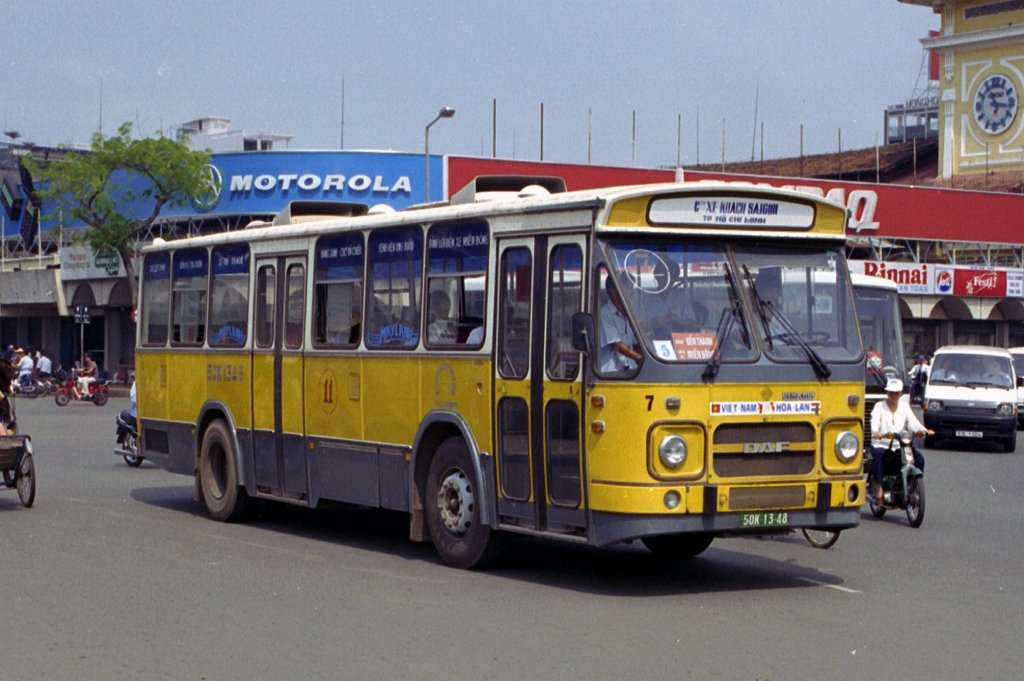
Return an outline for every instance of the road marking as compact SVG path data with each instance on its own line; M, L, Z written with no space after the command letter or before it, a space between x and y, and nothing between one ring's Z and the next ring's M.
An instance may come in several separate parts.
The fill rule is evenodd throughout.
M856 594L862 593L861 591L823 582L805 577L796 577L796 579L810 583L814 585L828 587L845 593Z

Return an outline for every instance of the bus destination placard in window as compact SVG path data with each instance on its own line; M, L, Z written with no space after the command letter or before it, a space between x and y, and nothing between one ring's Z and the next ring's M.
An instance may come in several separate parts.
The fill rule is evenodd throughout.
M652 201L649 213L650 223L656 225L703 225L713 227L744 227L764 229L810 229L814 223L815 211L811 205L789 201L777 200L771 197L715 196L667 197Z

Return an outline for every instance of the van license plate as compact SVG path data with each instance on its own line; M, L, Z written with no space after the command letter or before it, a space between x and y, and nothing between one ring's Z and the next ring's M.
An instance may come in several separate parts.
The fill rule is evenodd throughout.
M983 432L979 431L972 431L956 430L955 433L956 437L967 438L983 438Z
M739 528L760 528L785 527L789 525L788 512L760 512L758 513L741 513Z

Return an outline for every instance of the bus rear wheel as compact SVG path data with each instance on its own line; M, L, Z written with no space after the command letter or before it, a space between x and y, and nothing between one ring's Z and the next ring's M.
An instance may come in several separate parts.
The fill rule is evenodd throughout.
M653 553L660 557L671 559L683 559L695 557L707 549L714 539L714 535L707 533L684 533L686 534L660 535L641 538L644 545Z
M435 453L428 470L425 500L427 528L437 551L443 562L451 566L464 569L482 567L494 557L496 549L496 538L492 536L492 529L481 520L480 507L483 491L477 487L469 452L464 442L458 438L450 438L442 443Z
M199 469L200 484L207 510L211 517L219 521L226 522L241 520L249 514L253 502L240 484L238 473L238 457L229 428L223 420L216 420L209 425L204 435L200 454Z

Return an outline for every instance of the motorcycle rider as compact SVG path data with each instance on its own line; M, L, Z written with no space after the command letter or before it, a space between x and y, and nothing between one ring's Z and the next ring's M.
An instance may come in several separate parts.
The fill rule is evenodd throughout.
M31 380L32 378L35 365L30 355L26 354L22 348L16 349L16 365L19 377L19 382L24 383Z
M52 375L53 366L52 361L48 356L44 350L39 350L37 362L37 374L40 380L45 381L49 379Z
M890 378L885 386L886 399L875 404L871 416L871 426L872 436L871 453L872 457L871 468L872 477L875 482L875 504L881 507L884 503L881 481L884 474L884 457L893 436L905 430L918 434L934 435L934 431L926 428L913 413L908 399L903 399L903 382L897 378ZM924 456L913 446L914 465L923 472L925 465Z
M136 383L133 381L130 391L130 408L122 411L121 416L122 420L132 424L134 424L137 433L137 417L136 394Z
M84 362L82 368L78 371L77 389L79 393L79 397L87 397L89 394L89 386L95 381L98 374L97 366L93 358L91 353L86 353L84 357Z
M923 400L924 388L927 381L928 373L928 368L925 355L917 355L915 366L910 370L909 374L911 381L911 394L912 402L920 404Z

